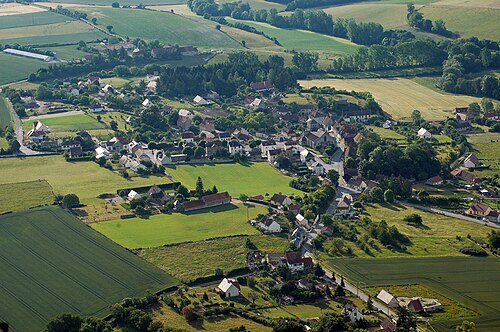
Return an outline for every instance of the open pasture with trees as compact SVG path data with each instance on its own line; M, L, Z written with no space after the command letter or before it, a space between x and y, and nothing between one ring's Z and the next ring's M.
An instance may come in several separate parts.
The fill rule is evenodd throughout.
M306 88L327 86L344 90L365 91L370 92L373 96L380 104L383 110L396 120L405 121L410 121L411 117L411 113L415 110L419 110L424 118L429 121L442 120L452 116L452 110L456 107L463 107L468 105L473 102L480 102L479 98L462 95L455 95L436 91L405 78L399 78L395 79L323 79L299 81L300 85Z
M89 204L101 202L96 196L105 193L115 193L119 189L138 187L156 184L168 183L169 179L164 176L155 176L143 177L135 176L125 179L117 173L101 167L93 162L66 162L62 156L58 155L52 156L41 156L21 158L4 158L0 159L0 184L29 181L35 181L41 179L48 181L53 188L54 194L64 194L73 193L77 194L83 204Z
M38 180L40 181L35 181L14 183L0 184L0 214L10 211L20 211L37 206L46 205L51 205L54 201L54 195L52 191L52 188L48 182L44 180Z
M32 73L37 71L38 69L43 68L48 66L48 64L42 61L3 53L0 53L0 85L1 85L25 79Z
M188 282L200 277L213 276L216 269L221 269L226 274L236 269L245 268L247 265L247 255L249 251L257 249L263 252L274 253L284 253L288 248L288 241L286 237L257 235L239 236L189 243L181 243L176 245L161 247L142 249L138 250L136 254L182 281ZM249 248L252 243L255 247Z
M207 26L201 23L183 16L165 12L131 9L121 9L96 7L96 8L83 7L79 9L88 13L89 18L97 17L97 21L100 26L113 26L113 31L122 36L127 36L133 38L138 37L147 40L158 40L165 43L176 44L183 46L190 45L201 47L236 48L241 48L239 41L233 40L225 34L215 29ZM131 22L136 22L133 24L128 24Z
M174 285L178 282L172 277L151 265L79 222L68 213L58 208L44 208L0 216L0 260L3 264L0 279L0 318L9 322L15 331L33 331L40 330L54 317L63 313L73 313L103 317L109 313L109 306L127 297L145 296L148 291L155 292Z
M215 185L219 192L227 191L236 199L241 193L250 196L270 194L271 196L275 193L281 193L289 195L294 194L300 194L301 192L289 186L289 184L292 178L285 176L267 163L253 163L245 165L233 163L228 164L186 165L179 165L174 168L167 168L167 172L173 176L175 180L181 183L191 189L195 188L197 178L201 177L206 188L211 188Z
M432 258L419 258L365 259L332 259L328 261L328 265L338 272L359 284L361 288L374 287L381 289L387 286L405 285L418 283L479 313L480 316L472 317L450 317L445 320L431 320L431 324L437 331L448 331L466 318L476 322L478 331L497 331L500 324L500 259L496 258L458 257L434 257Z
M105 124L88 115L84 114L72 115L66 115L62 112L61 115L62 116L40 119L43 123L49 127L52 133L84 130L101 129L106 128ZM39 120L26 120L28 121L23 121L23 128L26 132L31 129L34 122Z
M134 218L95 223L91 224L92 227L102 233L115 242L129 249L158 247L163 245L191 241L199 241L217 237L222 237L234 235L247 235L260 233L246 221L253 218L260 214L266 213L267 209L261 206L251 204L246 206L240 205L229 205L183 213L151 215L148 219Z

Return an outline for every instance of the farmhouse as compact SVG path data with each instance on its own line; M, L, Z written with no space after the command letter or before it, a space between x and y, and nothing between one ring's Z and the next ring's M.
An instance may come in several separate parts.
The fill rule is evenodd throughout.
M146 195L147 199L147 200L153 204L160 205L164 205L170 198L170 196L163 191L159 186L155 185L153 185L148 191Z
M192 201L188 201L183 203L183 207L184 211L191 211L206 208L218 206L231 203L231 197L226 191L221 193L213 194L205 196L198 200Z
M482 217L493 222L500 222L500 215L499 211L495 210L488 206L480 203L474 203L466 212L467 214Z
M251 88L257 92L262 92L269 91L274 89L274 87L271 81L262 81L260 82L255 82L250 84L250 88Z
M382 289L377 296L377 300L378 299L390 307L398 307L399 305L399 303L396 297L395 297L391 294L383 289Z
M224 278L221 282L217 287L221 295L222 295L227 298L239 296L240 294L240 287L239 282L233 279Z
M313 262L311 257L302 257L301 253L299 252L289 252L285 254L285 260L288 268L293 272L302 271L313 266Z
M136 200L141 198L141 195L134 190L131 190L127 196L130 201Z
M454 169L450 174L454 177L457 177L466 182L472 184L476 184L481 183L481 178L480 178L473 174L463 169L457 168L458 169Z
M481 166L481 163L475 154L471 154L467 156L467 157L464 161L464 166L469 169L474 168Z
M71 141L63 141L60 145L61 149L67 151L65 150L69 150L72 148L80 147L81 149L81 144L79 141L73 140Z
M319 130L315 132L308 132L304 134L301 140L302 144L303 144L312 148L316 148L323 144L335 143L335 138L333 137L328 133L323 130Z
M426 129L424 128L420 128L417 133L418 136L423 139L427 139L425 140L432 138L432 134Z
M189 128L192 124L192 120L194 116L194 115L191 111L183 109L180 109L178 113L177 127L182 130L188 130Z

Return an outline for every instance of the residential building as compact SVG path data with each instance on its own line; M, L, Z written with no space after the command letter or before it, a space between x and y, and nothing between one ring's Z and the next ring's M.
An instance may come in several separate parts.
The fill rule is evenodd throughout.
M271 81L265 80L267 81L255 82L250 84L250 88L251 88L257 92L261 92L270 91L274 89L274 87Z
M395 308L399 306L399 303L396 297L395 297L391 294L383 289L382 289L377 296L377 300L378 299L386 305L392 308Z
M183 204L184 211L191 211L206 208L228 204L231 202L231 196L226 192L221 192L223 193L218 193L204 196L200 199L195 201L188 201Z
M423 139L427 139L425 140L432 138L432 134L426 129L424 128L420 128L417 133L418 136Z
M344 113L344 118L349 122L367 122L370 118L372 116L372 112L369 110L358 110L354 111L349 111Z
M201 106L206 106L212 104L212 102L211 101L204 98L198 95L197 96L193 98L193 101L196 105Z
M431 186L438 186L443 184L444 180L439 176L435 176L430 178L424 183Z
M27 132L27 136L31 141L36 142L41 142L47 139L50 132L50 129L40 121L35 121L31 130Z
M224 278L221 282L217 287L219 291L225 298L229 298L239 296L240 294L240 287L239 282L233 279Z
M259 227L262 228L265 233L280 233L281 231L281 227L279 223L273 218L269 216L265 215L259 223Z
M292 205L292 200L288 197L284 195L280 194L274 194L270 200L271 202L281 207L290 205L291 203Z
M152 203L158 205L164 205L169 199L170 201L170 196L163 191L159 186L155 185L153 185L148 191L146 194L147 200Z
M285 255L285 259L287 267L293 272L296 272L305 270L305 269L313 267L313 262L311 257L302 257L302 254L299 252L287 252Z
M464 163L463 163L465 167L471 169L471 168L475 168L481 166L481 162L480 161L475 154L469 154L464 161Z

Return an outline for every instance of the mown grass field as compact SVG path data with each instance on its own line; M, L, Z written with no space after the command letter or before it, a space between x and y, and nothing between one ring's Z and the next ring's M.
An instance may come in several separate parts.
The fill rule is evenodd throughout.
M301 85L307 88L315 86L330 86L339 89L370 92L381 105L384 111L390 115L393 119L403 121L409 121L414 110L420 110L424 118L429 121L438 120L442 120L452 116L452 110L456 107L466 106L473 102L480 102L479 98L462 95L455 95L437 91L419 84L409 79L401 78L395 79L350 79L346 80L336 79L320 79L316 80L298 81Z
M24 14L41 12L45 10L44 9L37 7L24 5L19 3L9 2L5 3L4 1L4 3L0 3L0 16L4 17L7 16Z
M9 322L15 331L32 331L41 330L45 324L59 314L72 312L83 315L93 315L102 317L109 313L110 305L120 301L126 297L145 296L148 291L154 292L176 284L175 279L80 223L66 212L58 208L44 208L2 216L0 218L0 260L3 264L0 279L0 318Z
M12 28L21 27L42 25L60 23L68 21L72 21L73 19L67 16L61 15L47 11L43 11L39 12L15 15L2 16L0 23L0 29Z
M382 288L389 286L412 284L420 284L434 291L479 313L481 316L465 317L456 317L443 320L431 320L432 326L438 331L448 331L466 318L476 322L478 331L497 331L500 324L500 258L445 257L434 257L432 258L414 258L376 259L331 259L326 263L338 272L359 284L361 288L370 287Z
M96 17L99 25L103 26L112 25L117 34L133 38L137 37L149 40L159 40L165 43L174 44L178 44L182 46L189 45L201 47L236 48L241 48L239 41L235 41L216 29L179 15L163 12L129 9L118 9L98 7L83 7L79 9L88 12L90 18ZM130 22L136 22L131 25Z
M2 97L0 97L0 128L12 127L12 120L10 111L8 107L6 99Z
M245 235L258 234L259 232L247 222L247 208L242 205L231 205L223 206L184 213L165 214L153 215L147 219L135 218L95 223L90 225L118 244L131 249L156 247L168 244L204 240L211 238L235 235ZM251 205L248 209L248 215L250 219L254 218L259 214L264 214L268 210L261 206Z
M288 241L286 237L256 235L246 236L231 237L220 239L203 241L191 243L183 243L171 246L151 248L139 250L135 253L140 257L155 265L183 282L188 282L197 278L213 275L216 268L220 268L226 273L239 268L243 268L247 266L247 254L249 250L245 245L247 239L250 239L257 249L263 252L274 253L284 253L288 247Z
M0 159L0 184L29 181L35 181L40 179L47 180L54 190L54 194L63 194L74 193L78 195L82 203L87 204L97 203L102 201L97 196L104 193L116 193L116 190L124 188L130 188L163 183L168 183L169 179L164 176L156 176L142 177L134 176L129 179L125 179L117 173L100 167L95 162L66 162L62 156L58 155L56 156L46 156L28 157L23 159L19 158L4 158Z
M282 46L289 49L313 51L311 50L327 52L331 54L353 54L360 46L357 45L347 40L342 39L308 31L300 30L285 29L274 27L266 23L238 20L230 18L225 18L230 22L239 22L254 27L258 30L262 31L268 35L277 38Z
M38 120L27 120L22 122L23 130L27 131L32 128L33 122L40 121L49 127L52 133L84 130L101 129L106 128L105 124L88 115L84 114L72 115L66 115L61 112L61 116L50 118L46 118Z
M0 85L9 83L14 82L25 79L32 73L37 71L38 69L43 68L48 66L48 64L42 61L18 56L10 55L4 53L0 53Z
M185 165L178 165L174 168L167 168L167 172L172 175L174 179L191 189L195 188L197 178L201 177L206 188L210 188L215 184L220 192L227 191L236 199L241 194L245 194L251 196L268 194L271 196L275 193L281 193L290 195L303 193L289 186L289 183L292 178L285 176L267 163L262 162L245 165L233 163L227 164Z
M25 210L32 207L44 205L51 205L54 201L54 196L52 192L52 188L48 182L44 180L38 181L22 182L16 183L0 184L0 214L10 211L12 212Z

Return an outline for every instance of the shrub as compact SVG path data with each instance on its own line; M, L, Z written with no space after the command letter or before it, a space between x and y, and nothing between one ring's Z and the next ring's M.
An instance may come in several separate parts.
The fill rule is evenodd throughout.
M486 256L489 254L481 248L479 247L475 247L465 246L467 247L462 247L460 250L461 253L472 256Z

